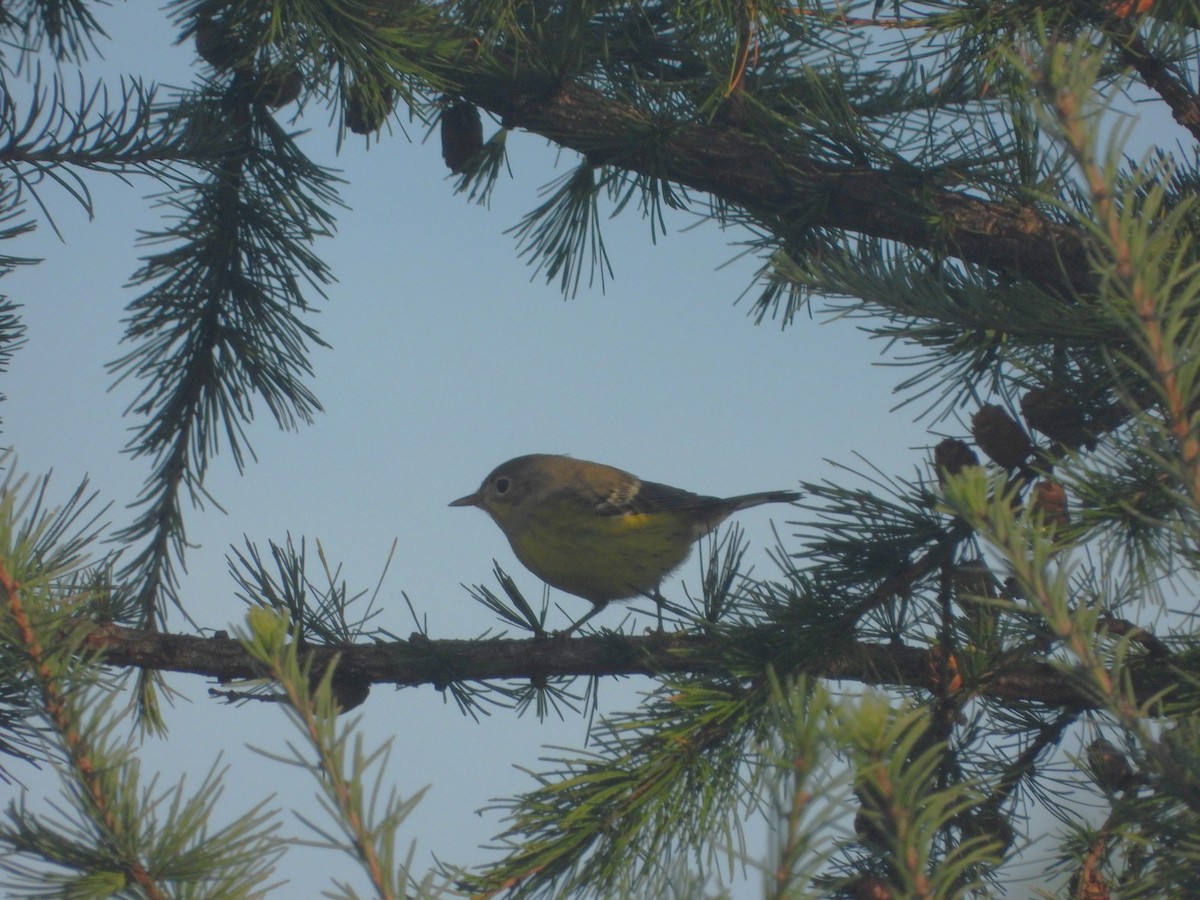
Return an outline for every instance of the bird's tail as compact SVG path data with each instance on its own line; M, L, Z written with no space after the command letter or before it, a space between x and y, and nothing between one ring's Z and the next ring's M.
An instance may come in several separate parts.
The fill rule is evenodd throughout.
M743 509L769 503L788 503L793 502L801 498L801 493L793 491L770 491L749 494L728 498L729 509L730 513Z

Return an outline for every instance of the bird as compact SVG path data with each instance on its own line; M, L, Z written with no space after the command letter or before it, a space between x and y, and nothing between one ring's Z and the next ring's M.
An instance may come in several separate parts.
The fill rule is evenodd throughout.
M453 507L478 507L487 513L506 536L518 560L545 583L591 602L593 608L558 635L570 635L612 601L645 596L657 602L661 629L661 581L686 561L693 544L735 512L763 504L795 502L802 494L787 490L753 493L724 498L702 495L664 484L646 481L612 466L557 454L528 454L497 465L474 492L449 503Z

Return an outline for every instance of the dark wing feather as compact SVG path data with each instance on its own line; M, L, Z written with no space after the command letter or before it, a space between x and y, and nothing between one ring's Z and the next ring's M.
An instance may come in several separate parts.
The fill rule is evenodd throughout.
M705 508L722 502L717 498L701 495L663 484L638 480L630 484L619 485L597 504L596 511L604 515L637 515L670 510Z

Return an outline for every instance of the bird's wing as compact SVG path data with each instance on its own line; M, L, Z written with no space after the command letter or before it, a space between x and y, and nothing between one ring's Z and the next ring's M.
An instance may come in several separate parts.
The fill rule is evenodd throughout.
M638 480L634 482L616 486L597 502L595 510L602 515L638 515L656 512L705 507L717 502L717 498L704 496L663 484Z

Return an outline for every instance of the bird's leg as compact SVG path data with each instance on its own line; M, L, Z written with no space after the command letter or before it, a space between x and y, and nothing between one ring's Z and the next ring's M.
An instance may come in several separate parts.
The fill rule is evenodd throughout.
M585 622L605 608L607 601L593 602L593 607L584 615L573 623L566 629L555 633L555 638L566 638L574 632L578 630Z
M663 608L667 601L662 595L657 586L654 591L648 596L656 603L657 623L657 634L664 634L663 617Z

